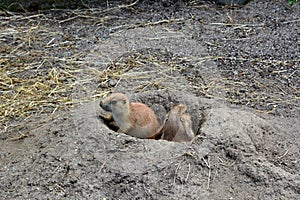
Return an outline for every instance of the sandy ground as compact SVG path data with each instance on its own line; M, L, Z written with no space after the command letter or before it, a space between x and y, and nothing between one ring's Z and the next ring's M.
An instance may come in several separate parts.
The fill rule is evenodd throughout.
M62 94L71 96L75 106L41 112L26 118L17 117L6 122L0 136L0 199L7 199L273 199L300 199L300 150L299 73L300 55L299 46L300 20L299 3L291 7L284 1L254 1L242 7L222 7L209 2L181 1L177 3L163 0L159 3L139 2L131 6L116 7L75 11L52 10L39 13L19 13L20 18L2 12L1 19L12 20L1 27L1 56L10 58L12 63L19 56L13 51L5 51L11 44L32 54L42 49L47 55L60 58L45 66L34 68L34 72L55 68L60 73L66 72L66 66L76 67L76 75L72 78L72 89ZM160 140L143 140L114 132L104 125L97 113L99 101L103 94L110 92L125 92L132 101L143 102L153 109L161 122L172 105L185 103L192 118L193 128L198 137L192 143L178 143ZM41 30L49 30L49 38L45 31L39 33L29 47L22 44L12 30L13 25L23 28L30 27L32 31L38 25ZM36 53L35 60L45 58ZM38 39L46 34L46 41ZM27 77L28 73L23 73L18 76ZM74 58L70 65L67 58ZM37 41L44 45L36 45Z

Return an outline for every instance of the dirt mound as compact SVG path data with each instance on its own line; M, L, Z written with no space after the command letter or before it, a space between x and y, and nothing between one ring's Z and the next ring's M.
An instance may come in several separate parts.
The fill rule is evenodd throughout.
M106 127L97 116L97 110L98 102L88 103L68 114L58 115L45 126L36 130L32 131L33 137L20 141L7 141L1 142L1 159L4 164L2 169L5 179L1 179L2 196L12 198L53 197L73 199L78 198L114 198L128 199L133 197L144 199L176 199L180 197L188 199L209 198L220 199L224 198L253 199L261 198L265 199L288 198L296 199L299 195L299 181L297 157L299 144L292 144L290 130L273 126L271 121L254 114L250 111L230 108L218 101L194 97L190 95L182 95L177 91L168 92L162 91L147 94L151 107L156 107L154 102L161 102L164 106L165 99L160 98L158 93L170 100L174 99L188 104L190 113L194 119L204 118L200 127L195 127L198 135L193 144L188 143L184 144L159 140L144 140L113 132ZM289 155L284 146L278 146L279 142L272 140L274 136L280 138L289 143ZM135 95L134 99L139 100L145 99L145 95ZM15 191L9 190L13 184ZM286 168L285 164L291 165Z

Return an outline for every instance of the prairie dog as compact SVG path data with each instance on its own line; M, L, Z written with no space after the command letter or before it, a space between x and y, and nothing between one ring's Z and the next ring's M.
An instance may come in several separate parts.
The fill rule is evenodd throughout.
M142 103L129 102L128 98L124 94L120 93L112 93L100 102L100 107L107 111L112 113L112 117L116 124L119 128L118 132L122 132L135 137L142 138L149 138L157 132L159 125L155 114L149 107ZM102 112L105 116L110 117L110 115L104 112Z
M195 136L195 135L192 129L192 124L191 119L189 114L185 112L187 108L184 104L180 104L179 105L172 107L168 114L167 115L164 124L161 129L160 132L162 134L161 139L177 142L187 142L192 140Z

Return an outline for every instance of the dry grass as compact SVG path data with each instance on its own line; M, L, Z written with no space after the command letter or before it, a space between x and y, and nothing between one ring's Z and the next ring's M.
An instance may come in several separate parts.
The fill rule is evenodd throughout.
M57 21L42 14L29 15L25 14L2 13L0 35L0 52L1 56L0 61L0 104L1 108L0 113L0 123L3 128L1 132L13 131L10 126L10 122L16 122L36 116L42 113L54 113L58 110L63 109L67 109L84 102L105 95L111 86L107 84L113 80L118 81L125 77L137 79L150 77L148 75L130 75L129 70L135 67L143 67L145 60L140 59L136 54L109 64L106 70L102 70L89 67L91 63L82 59L83 53L74 46L74 38L66 36L63 31L56 26L52 27L44 24L47 23L53 23L64 24L80 18L88 19L89 23L96 24L109 18L105 17L93 17L100 13L105 13L126 7L133 6L136 2L129 5L100 11L96 10L70 11L74 16L63 20ZM117 29L125 29L137 26L150 26L170 22L166 20L162 20L154 23L118 26ZM91 81L102 88L99 92L95 87L90 87ZM137 89L159 84L156 82L143 86L137 86ZM85 38L78 38L78 40L85 40Z
M46 20L44 15L23 16L21 15L13 15L8 17L2 17L1 21L0 38L0 51L1 55L0 62L0 104L1 108L0 113L0 125L5 128L0 131L7 131L9 128L9 122L29 118L37 114L44 113L53 113L59 109L70 107L90 98L86 97L79 101L71 97L76 86L75 82L79 74L85 73L80 68L85 62L79 59L78 53L72 50L71 42L64 40L64 42L56 41L57 37L61 37L61 33L41 25L39 25L40 21ZM59 54L64 52L69 53L70 51L71 56L63 56ZM93 70L89 70L89 74L94 75L98 73Z

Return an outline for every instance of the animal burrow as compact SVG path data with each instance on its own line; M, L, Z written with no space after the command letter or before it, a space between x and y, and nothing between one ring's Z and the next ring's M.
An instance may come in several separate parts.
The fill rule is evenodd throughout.
M187 111L185 112L190 115L192 123L192 129L195 135L201 135L201 127L205 120L205 107L201 103L200 99L198 97L181 92L172 90L162 90L158 91L151 91L140 93L133 93L135 94L126 93L126 95L131 102L137 102L144 103L152 109L156 115L160 125L162 125L165 119L167 114L173 106L175 106L179 104L183 104L187 106ZM114 131L118 131L118 127L114 126L110 121L103 120L104 124Z

